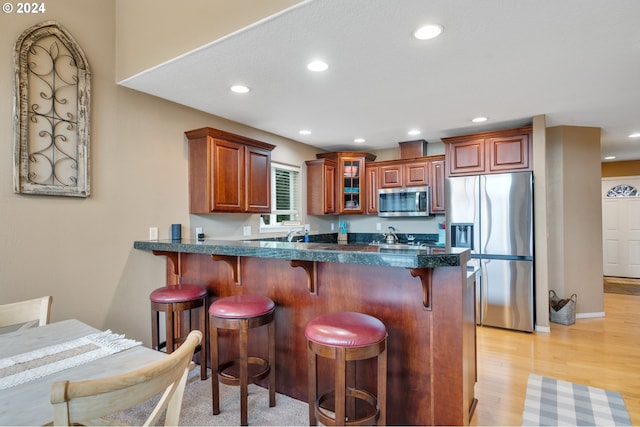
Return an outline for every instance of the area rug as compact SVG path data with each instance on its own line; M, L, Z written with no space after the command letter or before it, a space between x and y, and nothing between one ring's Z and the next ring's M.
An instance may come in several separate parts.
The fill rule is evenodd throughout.
M582 426L631 426L630 418L623 399L620 393L593 387L581 385L542 376L529 374L525 403L522 420L522 426L559 426L563 425Z
M184 395L180 418L180 425L187 426L227 426L240 425L240 393L238 387L220 384L220 405L221 411L219 415L212 415L212 411L210 370L208 371L209 379L205 381L200 380L200 371L197 367L189 375ZM269 407L268 389L252 384L248 388L248 425L253 426L301 426L308 425L308 404L277 392L275 407ZM158 397L126 411L108 416L106 421L110 424L141 425L148 416L159 399ZM158 424L165 423L163 417Z

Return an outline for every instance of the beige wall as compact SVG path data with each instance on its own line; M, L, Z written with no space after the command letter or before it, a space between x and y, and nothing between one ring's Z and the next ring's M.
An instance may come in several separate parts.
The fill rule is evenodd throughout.
M278 145L273 154L274 160L300 165L319 150L115 85L115 0L58 0L48 3L45 15L0 15L0 49L2 53L0 87L0 146L0 271L0 304L47 294L53 294L52 321L75 317L99 328L110 328L149 343L150 331L148 294L151 290L164 284L165 259L133 248L133 241L147 239L149 226L159 226L161 238L168 238L170 223L183 223L186 229L194 228L192 223L204 224L207 234L225 236L241 234L243 223L258 224L257 215L193 216L188 215L187 146L183 131L209 125ZM12 174L13 155L12 108L13 73L12 54L14 41L26 28L46 20L56 20L71 33L84 50L92 71L91 140L92 196L86 199L62 197L27 196L13 193ZM324 227L324 220L319 218L313 227Z
M562 297L568 297L575 293L579 296L576 308L577 315L595 316L604 314L603 299L602 264L602 224L600 158L600 128L595 128L568 126L559 126L546 129L548 173L547 172L548 211L549 289L553 289Z

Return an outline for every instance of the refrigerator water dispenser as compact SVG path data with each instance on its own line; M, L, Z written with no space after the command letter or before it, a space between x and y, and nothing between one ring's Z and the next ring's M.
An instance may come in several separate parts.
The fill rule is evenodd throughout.
M465 248L474 249L473 239L474 233L473 231L474 227L474 223L452 223L450 228L451 228L451 247Z

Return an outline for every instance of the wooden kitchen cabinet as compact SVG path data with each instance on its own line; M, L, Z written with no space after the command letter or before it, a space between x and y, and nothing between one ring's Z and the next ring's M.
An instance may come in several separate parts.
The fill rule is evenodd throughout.
M269 213L271 198L271 152L276 146L213 128L202 128L185 132L189 143L189 193L190 213L198 214L222 212Z
M445 163L444 156L441 156L430 161L430 177L431 199L431 213L436 214L442 214L446 212L445 201L445 196L444 192L445 186Z
M429 165L428 161L422 160L409 162L403 161L394 161L386 163L379 167L380 181L379 188L396 188L420 186L429 185Z
M318 159L305 162L307 167L307 213L311 215L336 214L336 163L328 159Z
M484 146L485 142L484 138L478 138L467 140L456 141L450 143L443 138L446 145L447 171L447 175L459 175L480 174L485 173L486 169L485 164L485 151Z
M399 188L403 187L403 165L394 161L393 163L389 164L380 165L379 168L379 188Z
M446 151L446 176L475 175L507 172L528 170L532 170L532 126L521 128L446 138L442 138Z
M429 156L407 160L395 160L371 163L367 164L367 214L374 214L378 213L377 207L378 203L377 190L381 188L397 188L423 186L430 186L431 198L431 214L441 214L445 212L444 193L445 171L445 155ZM377 185L373 182L377 180Z
M404 182L404 186L409 187L429 185L430 177L429 173L430 167L430 162L428 161L422 160L403 164Z
M335 182L334 188L336 199L336 214L362 214L366 212L365 202L366 180L366 163L375 160L376 156L368 153L358 152L334 152L330 153L322 153L316 155L317 159L326 159L334 161L336 165Z
M495 172L513 171L524 170L530 170L531 146L529 133L513 135L500 137L494 137L487 140L485 148L488 153L489 172Z
M365 206L367 214L378 214L378 198L379 180L379 176L380 168L373 163L368 163L366 166L366 189L365 193L366 199L366 206Z

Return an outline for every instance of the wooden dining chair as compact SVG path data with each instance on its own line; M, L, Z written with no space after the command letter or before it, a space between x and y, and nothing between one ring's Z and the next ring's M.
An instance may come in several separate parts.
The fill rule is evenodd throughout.
M25 329L34 326L43 326L49 323L52 300L52 296L45 296L43 297L12 303L0 305L0 328L17 325L21 325L17 330Z
M191 361L196 347L203 339L202 332L195 330L190 332L185 341L176 351L155 362L125 373L108 377L73 382L67 381L53 383L51 394L51 402L53 406L54 425L76 425L80 423L87 425L103 424L106 416L128 409L148 400L164 391L158 403L143 425L155 425L166 409L165 426L178 425L184 391L189 371L196 365Z

